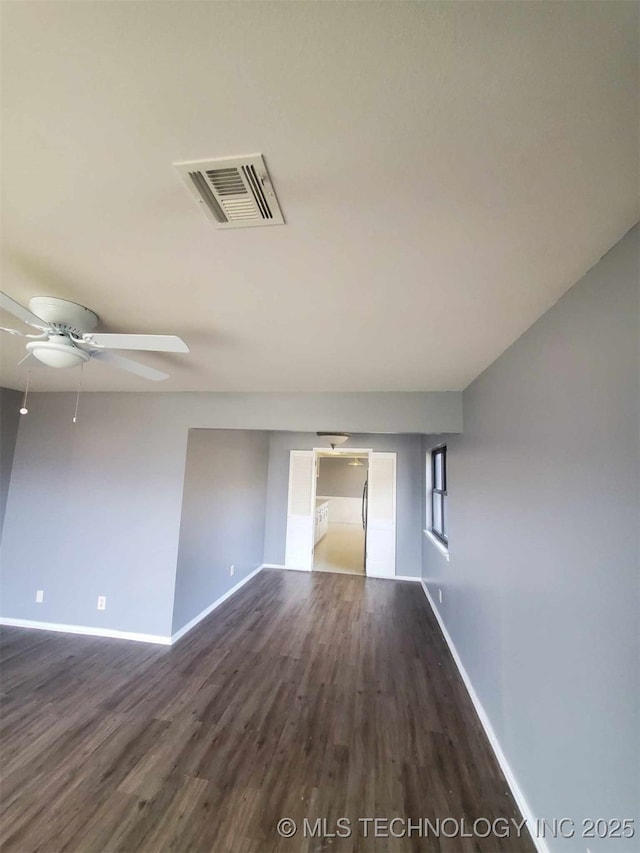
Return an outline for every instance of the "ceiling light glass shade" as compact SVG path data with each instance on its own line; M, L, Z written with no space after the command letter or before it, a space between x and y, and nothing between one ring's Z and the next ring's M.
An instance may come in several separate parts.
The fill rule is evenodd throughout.
M354 458L348 462L348 466L356 467L360 467L363 466L363 462L358 458Z
M29 352L36 358L43 363L51 367L60 368L65 368L76 367L88 361L90 357L87 353L71 344L48 340L49 341L36 341L28 343L26 347Z
M346 434L337 434L325 433L317 433L318 436L323 438L329 442L332 447L345 443L351 437Z

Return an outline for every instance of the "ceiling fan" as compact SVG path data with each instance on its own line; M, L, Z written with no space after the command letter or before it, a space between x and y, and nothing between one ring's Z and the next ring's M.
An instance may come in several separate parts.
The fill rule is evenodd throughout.
M79 366L93 358L147 379L157 381L168 378L168 374L115 354L111 350L141 350L163 352L188 353L190 349L180 337L169 335L94 333L99 318L93 311L69 301L52 297L32 297L27 308L0 291L0 307L34 328L39 330L39 334L26 334L17 330L0 327L0 331L32 339L25 345L28 353L20 363L29 358L34 358L51 367L64 368Z

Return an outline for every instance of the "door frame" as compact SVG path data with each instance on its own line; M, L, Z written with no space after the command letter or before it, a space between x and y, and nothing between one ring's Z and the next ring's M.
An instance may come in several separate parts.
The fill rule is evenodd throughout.
M314 448L314 469L315 471L313 504L315 508L315 501L317 492L316 487L319 474L319 461L321 457L338 457L342 456L347 457L357 456L361 458L366 458L367 470L367 479L368 475L370 462L370 455L374 450L371 448L365 448L343 447L333 448ZM364 559L365 575L367 574L366 533L366 525L365 528L365 548ZM314 542L312 551L311 564L311 569L313 570L315 546Z
M313 452L313 477L311 501L311 510L310 539L309 546L307 551L309 555L308 565L302 566L285 566L289 568L293 568L303 571L312 571L313 567L315 546L314 540L315 520L315 506L317 491L317 480L319 472L318 466L320 456L352 456L367 457L367 476L368 478L371 465L371 454L377 452L370 448L341 447L334 449L323 447L315 447L304 452ZM288 522L291 512L291 490L290 485L292 453L301 451L292 448L289 453L289 473L287 503L287 529L285 537L285 552L287 539L289 535ZM394 470L394 528L397 548L397 461ZM368 560L365 552L365 574L368 575ZM397 553L394 558L394 576L397 570ZM394 453L397 459L397 451L389 451ZM365 548L369 544L365 541Z
M370 460L368 483L367 554L366 573L370 577L391 578L397 577L397 503L398 465L398 451L374 451ZM386 494L377 489L379 470L377 472L375 463L377 457L381 467L386 459L392 463L392 498L393 504L392 513L389 517L371 514L372 505L377 506L381 495ZM371 542L375 543L371 550Z
M313 499L315 508L315 501L317 492L316 487L319 474L319 459L322 457L337 457L344 456L348 457L355 456L362 458L366 457L367 471L367 479L368 475L370 462L370 455L374 450L370 448L339 447L335 449L326 448L313 448L314 452L314 468L315 472L314 485L314 494ZM365 574L367 574L366 568L367 564L366 543L366 525L365 528L365 552L364 556ZM314 542L312 551L311 564L313 570L315 546Z
M289 461L285 542L285 568L300 571L311 571L313 566L316 486L316 457L313 450L306 450L290 449L289 454ZM292 512L294 460L297 456L301 456L312 462L309 470L311 479L308 509L309 513ZM291 555L295 555L295 565Z

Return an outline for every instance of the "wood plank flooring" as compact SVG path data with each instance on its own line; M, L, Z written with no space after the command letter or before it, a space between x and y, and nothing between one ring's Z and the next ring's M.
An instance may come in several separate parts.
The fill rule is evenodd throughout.
M419 585L334 574L265 570L173 647L165 647L12 628L3 628L1 649L2 727L1 848L6 853L210 851L214 853L309 853L317 851L440 851L444 853L534 853L526 830L522 837L439 837L396 823L393 830L404 837L373 837L374 825L358 823L360 818L467 819L467 830L475 818L521 819ZM350 819L350 838L303 837L304 819L327 818L326 833L335 831L337 818ZM275 826L282 817L294 818L300 828L293 838L280 838Z

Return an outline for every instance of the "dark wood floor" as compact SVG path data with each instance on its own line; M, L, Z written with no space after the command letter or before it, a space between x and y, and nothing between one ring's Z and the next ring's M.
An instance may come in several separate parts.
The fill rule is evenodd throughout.
M358 818L505 818L520 817L419 585L334 574L265 570L172 648L11 628L2 630L2 851L90 853L108 851L211 851L215 853L269 853L273 851L415 851L532 853L531 838L421 838L415 829L411 838L366 838ZM327 833L339 818L349 818L353 831L350 838L302 838L303 818L327 818ZM291 839L280 838L275 826L283 816L295 819L301 830ZM397 834L407 825L393 824Z

